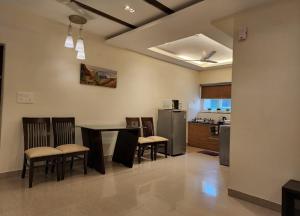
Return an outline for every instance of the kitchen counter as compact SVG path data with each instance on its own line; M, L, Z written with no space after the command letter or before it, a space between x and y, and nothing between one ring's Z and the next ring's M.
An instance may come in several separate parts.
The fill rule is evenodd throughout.
M196 124L206 125L215 126L219 126L219 124L217 123L208 123L200 122L190 121L187 123Z

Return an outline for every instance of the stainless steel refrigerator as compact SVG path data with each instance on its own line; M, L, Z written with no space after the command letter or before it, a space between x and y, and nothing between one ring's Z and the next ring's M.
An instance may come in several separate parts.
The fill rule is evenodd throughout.
M158 136L162 136L163 137L168 138L169 142L168 143L168 154L173 156L183 154L185 154L186 150L186 113L185 111L177 110L159 110L158 113L157 134ZM163 153L165 151L162 149L158 149L159 152Z

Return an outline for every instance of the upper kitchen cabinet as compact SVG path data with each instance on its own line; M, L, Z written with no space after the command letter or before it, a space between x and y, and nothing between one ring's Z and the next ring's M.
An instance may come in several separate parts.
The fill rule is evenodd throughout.
M231 97L231 83L227 83L225 84L219 84L205 85L201 85L201 98L204 99L226 99L226 98L230 99Z

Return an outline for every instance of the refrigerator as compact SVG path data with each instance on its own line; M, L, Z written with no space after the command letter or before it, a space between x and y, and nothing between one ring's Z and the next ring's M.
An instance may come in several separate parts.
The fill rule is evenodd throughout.
M157 131L157 135L160 136L167 138L169 140L168 145L168 154L172 156L181 155L181 154L185 154L186 150L186 111L178 110L159 110L158 113ZM157 149L160 153L164 153L164 149L162 148Z

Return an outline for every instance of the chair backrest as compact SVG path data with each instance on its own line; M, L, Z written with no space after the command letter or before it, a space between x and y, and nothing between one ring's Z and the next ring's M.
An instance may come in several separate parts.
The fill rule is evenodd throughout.
M50 146L50 118L31 118L23 117L22 121L23 123L24 143L24 150L26 150L30 148L41 147L45 147Z
M126 117L126 127L129 128L136 128L140 127L140 118L138 117ZM141 136L141 130L139 130L139 132L138 136Z
M126 117L126 127L140 127L140 121L139 117Z
M143 130L143 136L145 137L154 136L154 129L153 118L151 117L143 117L141 118Z
M52 120L53 131L54 139L54 146L56 147L63 144L74 144L75 142L75 118L73 117L53 117Z

